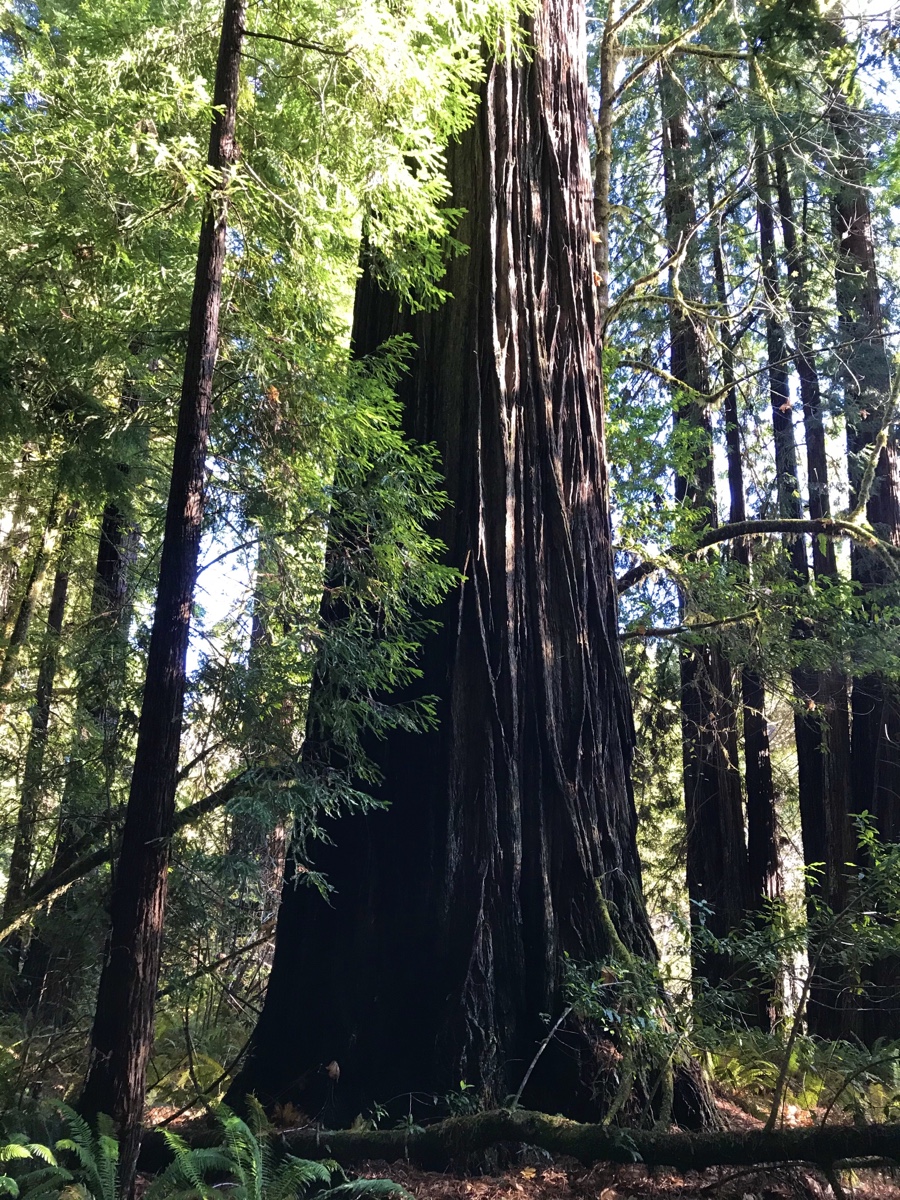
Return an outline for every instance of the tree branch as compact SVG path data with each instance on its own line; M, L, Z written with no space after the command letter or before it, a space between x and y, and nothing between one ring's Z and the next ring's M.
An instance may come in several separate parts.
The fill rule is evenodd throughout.
M272 41L336 57L350 57L350 49L341 50L327 46L321 43L269 33L253 32L245 30L243 35L248 38Z
M290 1153L309 1158L333 1157L344 1165L370 1159L392 1161L406 1159L424 1167L445 1168L454 1158L482 1151L503 1142L526 1143L557 1155L569 1155L587 1165L599 1162L642 1162L648 1165L669 1165L686 1171L721 1165L734 1166L805 1162L827 1169L849 1158L900 1159L900 1123L856 1127L792 1128L776 1131L681 1133L617 1130L597 1124L582 1124L562 1117L521 1110L496 1110L450 1118L414 1133L406 1130L323 1131L309 1128L287 1131L281 1135Z
M7 920L0 925L0 942L24 924L40 909L53 902L68 891L74 884L110 860L119 852L120 837L116 837L103 846L81 856L59 871L48 870L35 881L24 895L19 909ZM251 772L244 771L227 782L220 788L176 813L173 831L178 832L226 803L239 792Z
M634 630L629 630L620 635L620 640L624 640L640 638L655 638L670 637L686 634L690 634L752 620L759 620L759 612L756 609L725 618L700 622L683 624L675 627L650 627L639 625Z
M626 571L617 581L617 591L620 595L664 567L661 558L675 558L681 556L687 561L713 545L745 537L757 537L772 534L800 535L808 534L825 536L834 539L848 537L879 554L895 572L900 571L900 549L874 535L869 529L844 517L839 518L803 519L780 518L729 523L706 531L699 537L696 545L690 551L670 546L658 560L650 560L640 563Z

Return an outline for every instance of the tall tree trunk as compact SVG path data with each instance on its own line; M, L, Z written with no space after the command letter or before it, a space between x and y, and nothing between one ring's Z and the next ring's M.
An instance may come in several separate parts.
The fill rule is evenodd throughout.
M851 805L850 776L850 733L847 679L840 670L816 671L807 668L793 671L794 690L800 707L795 719L797 742L802 839L806 866L822 865L822 873L810 878L809 901L820 899L838 911L846 901L846 863L852 859L854 847L849 816ZM786 297L794 333L793 359L798 373L806 442L809 510L811 518L827 518L831 512L826 445L819 378L812 343L811 307L807 293L807 265L797 234L787 161L783 148L777 145L773 153L788 286ZM845 1000L849 995L839 977L811 990L807 1016L810 1029L821 1036L836 1037L848 1032L851 1015ZM813 574L817 581L838 579L833 541L813 539ZM795 633L802 638L806 628L798 623ZM766 191L766 206L770 212L773 205ZM770 235L774 248L774 228Z
M117 766L120 694L125 678L131 610L129 603L129 575L137 553L139 534L123 507L121 496L109 497L101 515L91 599L88 645L78 678L78 708L75 718L75 732L62 802L55 870L67 866L79 841L110 809L110 793ZM137 411L139 401L127 372L120 399L121 408L132 415ZM124 482L130 470L124 462L117 467Z
M411 330L418 352L399 388L409 434L440 449L451 502L438 524L449 560L466 574L425 644L421 691L439 696L439 728L421 735L395 731L373 748L389 810L344 818L330 831L334 846L316 846L315 863L335 886L327 903L289 871L280 907L272 979L247 1066L231 1090L235 1100L252 1090L268 1103L293 1098L317 1109L330 1097L329 1117L349 1119L376 1100L403 1095L401 1105L457 1090L462 1079L491 1101L515 1092L547 1029L541 1014L559 1017L565 1009L562 955L600 961L613 949L603 914L611 915L623 941L640 956L654 953L642 897L629 774L634 729L619 646L596 344L597 308L593 280L584 13L577 0L543 0L530 27L535 52L524 61L498 60L490 66L476 123L447 153L454 203L465 212L458 236L470 246L447 270L451 298L439 312L407 316L365 276L358 287L354 329L355 352L371 353L392 333ZM524 1099L552 1111L589 1112L602 1062L562 1051L554 1040L537 1063ZM308 753L328 754L311 726Z
M758 664L750 661L741 668L741 686L749 891L753 908L761 918L767 903L782 894L777 818L777 799L772 769L764 683ZM720 306L720 339L722 344L723 408L730 503L729 521L733 523L747 520L746 497L737 388L735 378L735 343L731 323L727 317L728 299L720 223L714 227L713 256L717 298ZM773 978L765 981L758 991L756 1019L761 1028L770 1028L775 1016L778 981ZM734 545L733 556L749 578L752 568L750 539L740 539ZM715 197L710 180L709 205L712 211Z
M219 331L222 275L226 251L227 195L217 189L210 194L200 234L183 382L155 608L133 774L111 904L111 925L92 1032L89 1072L79 1103L83 1112L111 1114L120 1135L120 1181L123 1194L129 1196L133 1186L143 1111L146 1068L152 1042L154 1007L162 941L168 865L184 699L186 657L204 505L205 462ZM207 160L224 184L235 155L235 130L246 0L225 0L213 98L216 110Z
M847 345L843 382L849 460L851 510L865 504L865 515L880 537L900 546L900 452L895 423L889 412L891 373L884 337L884 327L868 193L865 138L859 115L850 107L841 88L835 87L828 116L838 144L838 184L832 198L832 222L837 251L836 290L842 339ZM852 681L852 748L853 810L874 814L882 838L900 841L900 699L897 682L873 671ZM899 1007L900 963L895 956L876 964L865 1032L868 1039L895 1035ZM876 554L854 545L851 555L852 577L877 606L892 582ZM877 453L873 484L867 496L862 493L866 462Z
M103 825L111 810L111 794L118 763L120 693L125 681L130 617L129 572L136 554L138 533L117 500L110 499L104 507L100 523L87 643L82 664L76 668L78 692L73 735L62 796L52 870L55 876L69 867L88 844L113 832ZM76 993L80 962L97 951L89 939L54 938L52 928L63 924L74 900L73 892L67 892L50 911L37 918L22 972L22 1005L35 1012L40 1004L42 1017L64 1025ZM122 405L134 413L138 401L127 384L122 395Z
M715 936L723 936L738 926L753 906L744 829L731 670L720 649L713 644L682 650L680 663L684 785L687 826L687 882L694 927L704 922ZM704 332L689 304L701 298L699 254L695 234L697 219L689 136L683 98L667 66L659 74L665 179L664 204L668 247L680 259L671 271L670 317L671 375L681 384L674 397L676 425L684 424L692 431L694 452L691 474L676 476L676 500L697 513L696 530L713 527L717 522L707 345ZM694 951L695 970L713 986L732 976L735 967L728 955Z
M74 529L78 516L78 506L72 506L65 516L46 625L46 630L40 656L34 703L31 714L31 728L24 761L22 784L15 836L9 864L7 888L3 903L2 918L5 922L14 914L27 887L31 873L37 820L43 780L43 767L48 736L55 678L58 664L59 648L69 584L69 560Z
M14 625L0 660L0 720L2 720L9 702L9 697L20 653L27 639L35 609L37 605L52 546L52 542L59 518L60 494L58 488L53 495L18 608Z

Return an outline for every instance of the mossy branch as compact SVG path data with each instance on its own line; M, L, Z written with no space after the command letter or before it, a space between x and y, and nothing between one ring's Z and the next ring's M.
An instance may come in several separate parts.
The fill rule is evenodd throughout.
M774 534L800 536L807 534L822 536L835 539L848 537L880 555L896 574L900 568L900 548L878 537L868 528L856 522L843 518L799 519L793 518L773 518L729 523L706 531L699 537L695 546L688 550L670 546L660 558L639 563L618 578L616 586L619 596L664 567L666 558L693 559L703 550L720 543L747 537L757 537Z
M301 1157L332 1157L344 1165L370 1159L394 1160L405 1159L424 1167L440 1169L463 1156L478 1153L504 1142L524 1143L557 1155L568 1155L584 1163L641 1161L649 1165L666 1165L685 1170L699 1170L714 1166L739 1166L804 1162L827 1168L849 1159L900 1160L900 1123L856 1127L794 1128L770 1131L698 1133L614 1130L599 1124L582 1124L562 1117L522 1110L495 1110L451 1118L422 1130L326 1131L307 1129L284 1132L285 1147Z

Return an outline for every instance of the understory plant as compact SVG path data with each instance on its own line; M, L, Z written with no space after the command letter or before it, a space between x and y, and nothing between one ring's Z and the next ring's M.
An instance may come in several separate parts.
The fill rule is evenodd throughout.
M388 1179L349 1179L336 1161L302 1159L285 1152L259 1104L251 1098L247 1122L222 1106L215 1113L221 1136L216 1145L193 1147L171 1130L163 1133L173 1161L146 1189L147 1200L215 1200L225 1195L237 1200L383 1200L388 1197L411 1200L404 1187ZM101 1114L94 1129L69 1106L57 1101L45 1103L32 1113L9 1114L0 1146L0 1195L19 1200L119 1200L117 1180L118 1146L110 1119ZM34 1141L27 1130L42 1126L46 1141ZM62 1137L47 1136L54 1127L63 1131Z

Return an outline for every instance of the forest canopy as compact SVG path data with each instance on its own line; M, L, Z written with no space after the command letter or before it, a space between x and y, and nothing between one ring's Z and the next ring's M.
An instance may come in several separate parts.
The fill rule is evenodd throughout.
M77 1183L98 1200L107 1175L132 1196L143 1133L216 1111L227 1155L168 1141L173 1167L152 1186L210 1188L209 1171L274 1193L356 1187L316 1166L306 1130L338 1130L343 1161L419 1145L421 1162L502 1141L616 1161L624 1144L649 1163L814 1161L838 1191L845 1159L895 1159L900 1099L900 323L898 32L895 13L794 0L686 3L480 0L118 0L105 4L9 0L0 23L0 481L0 1109L0 1190L33 1198ZM271 1127L297 1128L302 1160L269 1161ZM735 1110L760 1143L732 1142Z

